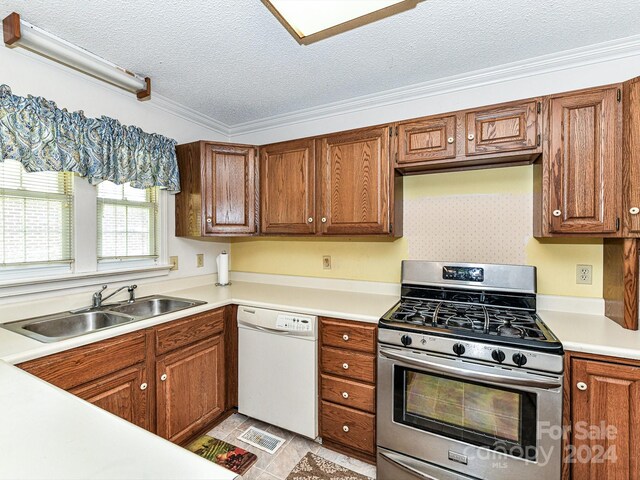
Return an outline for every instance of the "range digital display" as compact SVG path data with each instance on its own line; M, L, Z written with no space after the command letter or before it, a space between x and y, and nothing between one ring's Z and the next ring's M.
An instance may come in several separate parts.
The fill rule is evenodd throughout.
M442 278L448 280L452 280L470 282L484 282L484 269L479 267L444 266L443 269Z

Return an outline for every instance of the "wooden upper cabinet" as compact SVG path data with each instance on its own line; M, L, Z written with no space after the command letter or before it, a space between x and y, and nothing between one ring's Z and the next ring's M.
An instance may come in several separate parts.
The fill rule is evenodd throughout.
M572 465L572 478L582 480L600 480L604 479L635 480L640 479L640 464L637 453L640 447L640 367L624 365L592 360L572 359L571 380L571 420L573 425L571 441L574 447L575 461ZM583 452L589 453L599 461L580 461ZM596 428L589 434L588 428ZM584 428L578 429L578 424Z
M621 105L618 100L619 88L615 87L596 89L552 97L549 101L549 151L546 157L548 177L548 203L546 213L550 232L566 234L580 233L603 234L615 234L618 228L621 170Z
M398 123L398 150L397 163L402 164L418 162L426 162L452 158L456 157L456 115L430 118L418 121Z
M521 103L517 102L491 108L468 112L465 116L465 133L464 137L467 155L479 155L536 149L539 145L539 126L538 117L540 101L534 99Z
M248 146L214 145L206 144L206 159L204 164L205 218L205 234L228 233L256 233L255 217L256 205L256 191L255 176L256 160L254 147Z
M319 220L316 216L315 207L315 143L313 139L304 139L271 145L261 148L260 153L261 231L266 234L315 234Z
M390 193L390 176L389 127L377 127L341 133L325 137L320 140L320 156L319 160L320 182L320 192L319 213L322 233L343 235L374 234L390 233L390 209L389 205Z
M623 87L623 114L624 124L623 157L624 199L623 205L624 237L640 237L640 76L625 83Z
M253 146L196 142L176 147L181 180L181 192L176 195L176 235L193 237L227 235L251 235L257 233L257 186L256 182L257 170L256 150Z

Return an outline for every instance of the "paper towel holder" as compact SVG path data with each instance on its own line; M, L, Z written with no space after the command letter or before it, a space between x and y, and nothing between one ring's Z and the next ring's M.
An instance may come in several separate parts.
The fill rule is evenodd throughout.
M216 281L215 286L228 286L232 284L230 281L226 283L221 283L217 282ZM224 249L221 253L221 254L226 255L227 253ZM216 260L217 262L217 259Z

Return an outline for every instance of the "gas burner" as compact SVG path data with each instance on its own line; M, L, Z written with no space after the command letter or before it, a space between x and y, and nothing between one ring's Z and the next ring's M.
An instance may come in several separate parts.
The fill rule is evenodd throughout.
M507 322L497 327L496 331L499 336L525 338L526 334L523 328L516 326L514 326Z

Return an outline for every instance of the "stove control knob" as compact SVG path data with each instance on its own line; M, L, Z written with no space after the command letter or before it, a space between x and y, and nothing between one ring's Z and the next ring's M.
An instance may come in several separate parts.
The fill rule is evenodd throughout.
M460 356L464 354L465 353L465 349L464 345L460 343L457 343L453 345L453 351L456 355Z
M408 335L402 335L401 339L400 339L402 344L405 346L407 346L411 345L412 341L412 338Z
M505 360L506 356L504 352L500 350L493 350L491 354L491 356L496 362L501 363Z
M513 362L518 366L520 367L526 364L527 360L526 356L520 353L515 353L512 357Z

